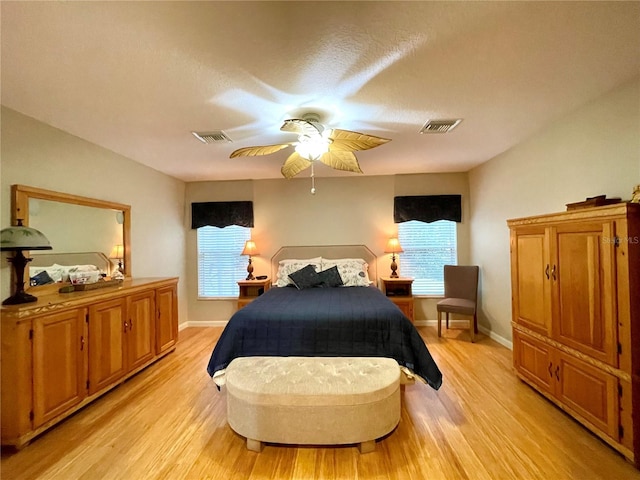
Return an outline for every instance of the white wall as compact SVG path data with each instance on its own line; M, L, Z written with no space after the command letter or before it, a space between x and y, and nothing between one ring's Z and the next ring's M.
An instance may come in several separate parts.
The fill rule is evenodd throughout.
M460 248L459 259L462 264L469 259L469 202L467 174L447 174L380 176L316 177L316 195L310 195L311 180L303 173L299 178L255 181L188 183L187 188L187 209L193 202L250 200L254 202L254 227L251 237L256 241L261 255L253 258L254 274L270 274L270 259L281 246L307 245L365 244L379 257L377 269L380 274L389 274L390 255L383 253L388 238L398 232L393 220L393 196L401 195L463 194L463 221L458 228ZM197 300L197 263L195 230L187 234L187 260L190 322L226 322L235 310L235 300ZM416 317L417 321L435 318L435 299L416 301ZM399 273L402 274L402 254L399 260ZM186 228L190 227L190 213L186 218Z
M471 202L471 260L481 266L481 308L479 316L480 324L498 335L510 339L511 304L509 246L509 234L506 219L567 210L564 205L600 194L629 200L635 184L640 184L640 79L635 79L558 120L531 138L499 156L472 170L469 174Z
M136 277L180 277L179 288L180 322L187 321L187 311L185 272L185 244L184 213L185 183L103 148L4 107L1 111L1 204L0 221L3 228L10 225L10 185L22 184L72 194L132 205L131 239L132 263L132 275ZM10 268L6 259L8 255L3 252L0 266L1 294L3 299L10 295Z

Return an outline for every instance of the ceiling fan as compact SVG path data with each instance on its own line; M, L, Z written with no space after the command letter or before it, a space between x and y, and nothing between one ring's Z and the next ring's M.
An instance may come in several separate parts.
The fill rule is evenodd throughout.
M285 178L290 179L307 168L312 167L312 179L314 161L319 161L330 167L335 169L359 173L363 173L355 156L354 151L370 149L391 141L388 139L347 130L333 129L326 129L320 122L320 115L313 113L307 113L300 119L286 119L279 130L298 134L298 141L281 144L240 148L231 153L230 158L245 156L256 156L272 154L290 146L295 147L295 151L286 160L281 169L281 173ZM315 193L314 187L311 193Z

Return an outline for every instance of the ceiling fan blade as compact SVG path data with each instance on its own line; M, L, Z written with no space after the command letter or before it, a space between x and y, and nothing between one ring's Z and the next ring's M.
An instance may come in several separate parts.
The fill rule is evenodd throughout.
M290 142L286 144L270 145L264 146L260 146L246 147L238 149L231 153L230 158L234 158L242 156L258 156L271 154L279 151L292 145Z
M359 173L363 173L355 156L351 151L335 151L330 150L330 151L322 155L319 160L328 166L335 169Z
M296 152L295 152L289 156L283 165L281 169L281 173L285 178L289 179L293 177L302 171L311 166L311 161L308 160L301 156Z
M364 134L357 132L337 129L333 129L329 137L332 141L329 147L330 151L354 151L371 149L388 142L391 141L390 139Z
M322 130L313 123L306 120L298 119L289 119L284 121L284 123L279 130L288 132L295 133L299 135L306 135L310 137L316 137L321 135Z

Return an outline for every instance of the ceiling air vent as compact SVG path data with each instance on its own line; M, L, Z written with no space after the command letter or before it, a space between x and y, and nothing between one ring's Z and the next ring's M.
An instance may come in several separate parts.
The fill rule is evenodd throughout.
M203 132L191 132L197 139L206 144L219 143L229 143L233 141L227 136L224 132L220 130L221 131Z
M452 130L463 120L461 119L449 119L445 120L429 120L422 128L419 133L424 134L437 134L450 132Z

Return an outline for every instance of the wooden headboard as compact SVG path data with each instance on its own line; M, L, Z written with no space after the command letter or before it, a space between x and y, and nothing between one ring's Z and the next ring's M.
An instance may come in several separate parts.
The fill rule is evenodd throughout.
M368 272L370 280L377 284L377 257L369 248L364 245L322 245L318 246L285 246L280 248L271 259L271 281L275 283L277 276L279 261L286 259L304 259L317 257L321 257L329 259L350 258L363 258L368 264Z
M75 252L73 253L40 253L30 255L33 259L28 265L31 267L47 267L55 264L68 266L71 265L94 265L104 272L110 274L113 267L111 262L106 255L100 252Z

